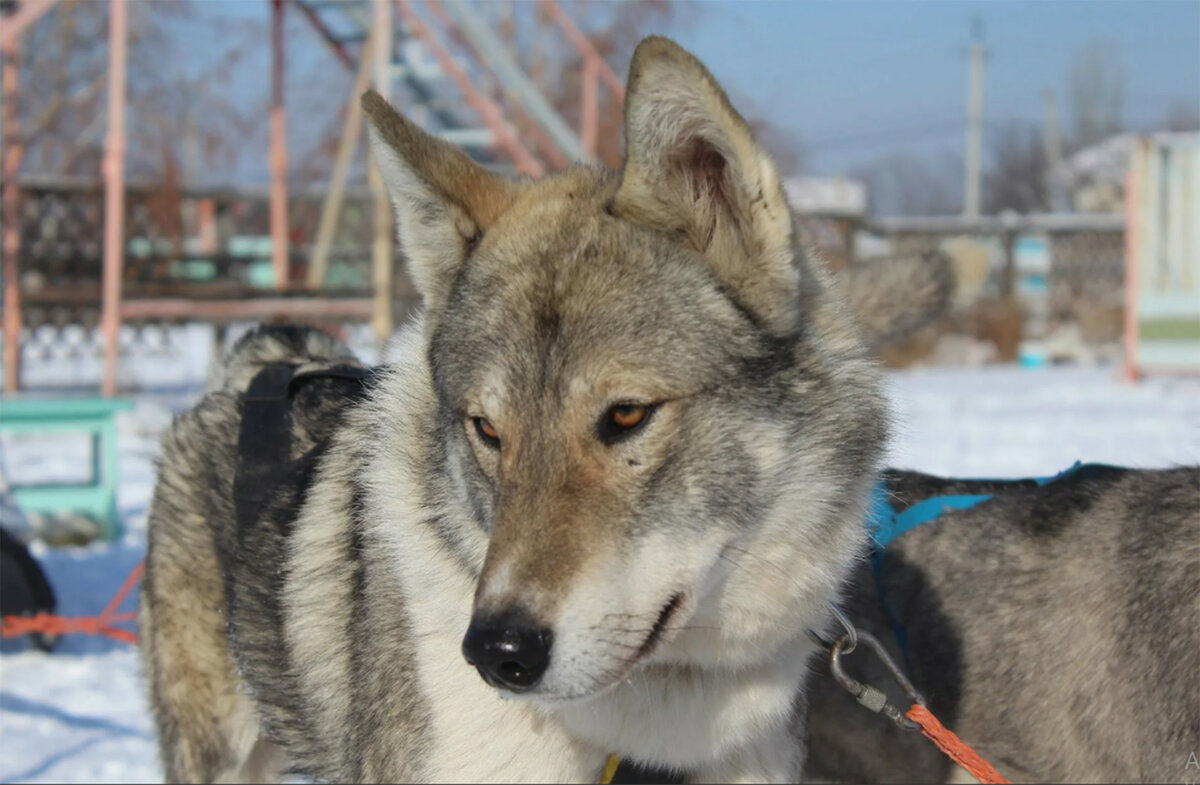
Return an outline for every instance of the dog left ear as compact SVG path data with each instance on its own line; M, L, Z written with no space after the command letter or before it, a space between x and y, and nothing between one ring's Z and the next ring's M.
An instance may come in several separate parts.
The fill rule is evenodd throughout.
M777 171L715 79L698 59L665 37L649 37L640 43L632 59L625 109L627 157L621 181L612 206L614 213L632 222L685 237L691 246L705 257L731 292L773 332L786 332L794 327L798 314L798 272L793 260L791 215Z
M473 246L511 203L519 186L476 165L458 148L427 133L397 113L383 97L371 90L362 96L375 163L390 194L397 215L398 233L407 259L410 276L425 300L426 310L431 316L439 311L449 296L451 285Z

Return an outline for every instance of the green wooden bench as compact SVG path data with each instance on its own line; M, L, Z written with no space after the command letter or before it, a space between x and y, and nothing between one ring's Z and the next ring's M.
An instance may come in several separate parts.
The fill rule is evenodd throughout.
M47 513L68 510L87 514L101 524L106 538L112 540L120 535L116 498L118 475L118 460L115 416L117 412L131 410L134 402L123 399L7 397L0 400L0 432L13 434L83 432L92 435L92 479L90 483L75 485L26 485L13 487L11 491L19 506L28 512Z

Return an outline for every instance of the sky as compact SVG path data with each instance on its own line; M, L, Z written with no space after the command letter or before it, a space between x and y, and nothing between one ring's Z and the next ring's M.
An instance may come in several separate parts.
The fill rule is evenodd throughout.
M643 32L670 35L706 62L746 117L769 121L780 144L800 150L804 174L829 175L852 173L889 156L904 155L961 164L966 98L967 52L973 19L979 19L987 49L984 96L985 151L988 133L1013 120L1041 123L1044 91L1054 90L1064 135L1072 129L1067 87L1071 64L1083 48L1098 42L1117 59L1124 76L1124 121L1137 131L1159 128L1170 109L1181 105L1200 116L1200 0L941 0L933 3L910 0L679 0L671 21ZM315 93L313 74L324 68L341 69L294 12L291 43L288 90L291 131L302 137L301 123L336 123L329 96ZM234 26L265 25L269 17L267 0L202 0L203 13ZM248 105L265 100L269 50L265 41L237 68L235 80ZM266 180L266 169L257 154L238 177ZM180 51L189 46L203 51L207 44L184 30ZM611 64L623 78L628 63ZM174 65L186 68L189 58L182 55ZM265 129L253 143L265 146ZM561 0L571 14L573 0Z
M1015 119L1041 122L1044 90L1055 90L1063 131L1069 131L1068 78L1072 59L1092 41L1109 46L1122 65L1125 78L1125 120L1132 128L1154 128L1173 104L1184 103L1200 114L1200 2L1078 0L894 2L747 0L737 2L700 0L691 23L666 31L701 58L736 98L745 98L744 114L763 117L802 142L806 171L829 174L849 170L896 150L925 155L947 150L962 155L966 101L967 53L973 17L980 20L989 54L985 64L984 113L987 124Z

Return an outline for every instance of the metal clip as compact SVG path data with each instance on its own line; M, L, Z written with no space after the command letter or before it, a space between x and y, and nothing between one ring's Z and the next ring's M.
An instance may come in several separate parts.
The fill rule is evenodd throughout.
M843 611L835 603L829 603L829 609L831 614L845 631L848 642L842 653L847 654L853 651L857 644L857 630L851 623ZM808 629L808 636L822 648L830 648L837 638L815 629Z
M894 679L914 703L925 705L925 700L892 659L878 639L867 631L855 630L853 636L849 633L838 638L830 648L829 656L830 668L835 680L863 706L876 713L883 713L904 730L918 730L921 726L906 717L902 711L889 703L883 691L854 679L844 671L841 657L854 649L858 642L866 643L882 661ZM842 622L850 630L854 629L846 620Z
M841 624L846 634L847 643L842 652L844 654L848 654L855 650L858 640L858 631L850 621L843 611L835 603L830 603L829 608L836 621Z

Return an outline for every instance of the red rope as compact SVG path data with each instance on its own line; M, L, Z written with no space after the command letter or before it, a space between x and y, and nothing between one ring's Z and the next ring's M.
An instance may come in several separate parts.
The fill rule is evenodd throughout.
M4 637L15 637L39 632L57 636L73 634L103 635L132 644L139 644L138 634L112 625L136 620L136 612L117 613L118 609L137 584L143 572L144 563L139 563L127 578L124 584L100 614L93 617L64 617L48 614L39 614L33 617L8 616L3 618L0 634ZM947 729L923 706L915 703L905 715L920 726L922 734L932 741L948 756L984 785L1008 785L1009 781L953 732Z
M0 633L5 638L40 633L55 636L71 634L102 635L131 644L138 644L140 639L137 633L112 625L136 621L136 612L117 613L118 609L136 586L143 572L143 563L139 563L113 598L99 615L90 617L66 617L42 613L32 617L10 616L3 617Z
M922 734L932 741L949 757L965 769L977 780L985 785L1006 785L1010 782L954 733L942 725L938 719L923 706L915 703L905 716L920 725Z

